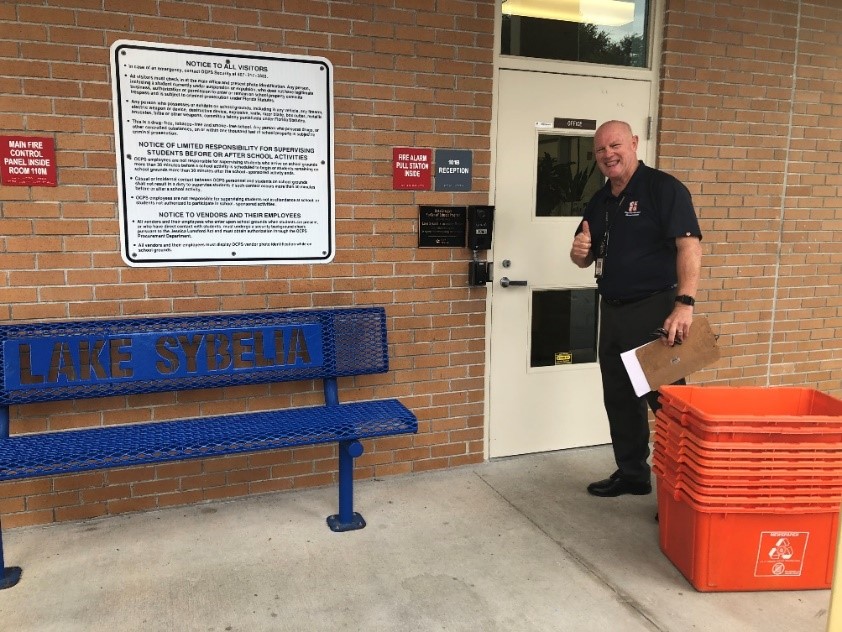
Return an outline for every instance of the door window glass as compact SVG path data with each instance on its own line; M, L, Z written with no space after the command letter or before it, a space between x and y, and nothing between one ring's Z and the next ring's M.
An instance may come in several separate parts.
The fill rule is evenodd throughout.
M596 288L585 289L563 289L537 290L532 292L531 345L531 367L540 367L567 364L590 363L596 362L597 354L598 301Z
M593 153L593 137L586 137L539 134L537 156L535 213L537 217L557 216L574 217L581 217L585 205L590 198L603 184L604 178L597 168Z
M636 67L648 67L648 0L503 0L502 13L501 50L502 55Z

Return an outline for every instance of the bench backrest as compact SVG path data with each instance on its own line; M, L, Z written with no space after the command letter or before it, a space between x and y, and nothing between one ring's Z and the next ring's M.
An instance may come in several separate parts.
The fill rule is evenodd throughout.
M109 320L0 324L0 405L111 396L382 373L389 369L384 308L353 308Z

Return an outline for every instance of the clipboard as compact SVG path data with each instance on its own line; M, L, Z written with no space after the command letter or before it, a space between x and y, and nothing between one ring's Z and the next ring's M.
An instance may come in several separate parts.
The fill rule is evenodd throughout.
M683 344L670 347L663 344L662 340L658 339L620 354L638 397L650 392L665 384L670 384L716 362L720 357L720 350L707 318L703 316L695 316L691 325L688 337Z

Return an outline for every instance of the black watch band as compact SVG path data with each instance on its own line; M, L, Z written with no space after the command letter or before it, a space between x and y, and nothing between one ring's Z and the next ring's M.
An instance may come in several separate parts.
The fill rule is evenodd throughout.
M686 295L677 295L674 301L685 305L693 306L695 304L695 300L692 296Z

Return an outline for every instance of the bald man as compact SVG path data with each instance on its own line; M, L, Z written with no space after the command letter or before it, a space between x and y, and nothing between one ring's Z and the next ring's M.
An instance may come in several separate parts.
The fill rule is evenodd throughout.
M656 392L637 397L619 354L651 341L654 330L664 328L664 344L672 345L687 337L692 320L701 266L701 233L689 190L675 177L646 165L637 158L638 139L627 122L607 121L596 130L593 142L597 164L607 181L588 203L576 232L570 252L570 259L581 268L593 266L600 296L600 333L598 351L603 387L603 400L609 421L616 471L607 478L590 484L587 489L593 496L612 497L627 494L651 494L651 473L649 463L649 432L647 404L655 411L659 406Z

